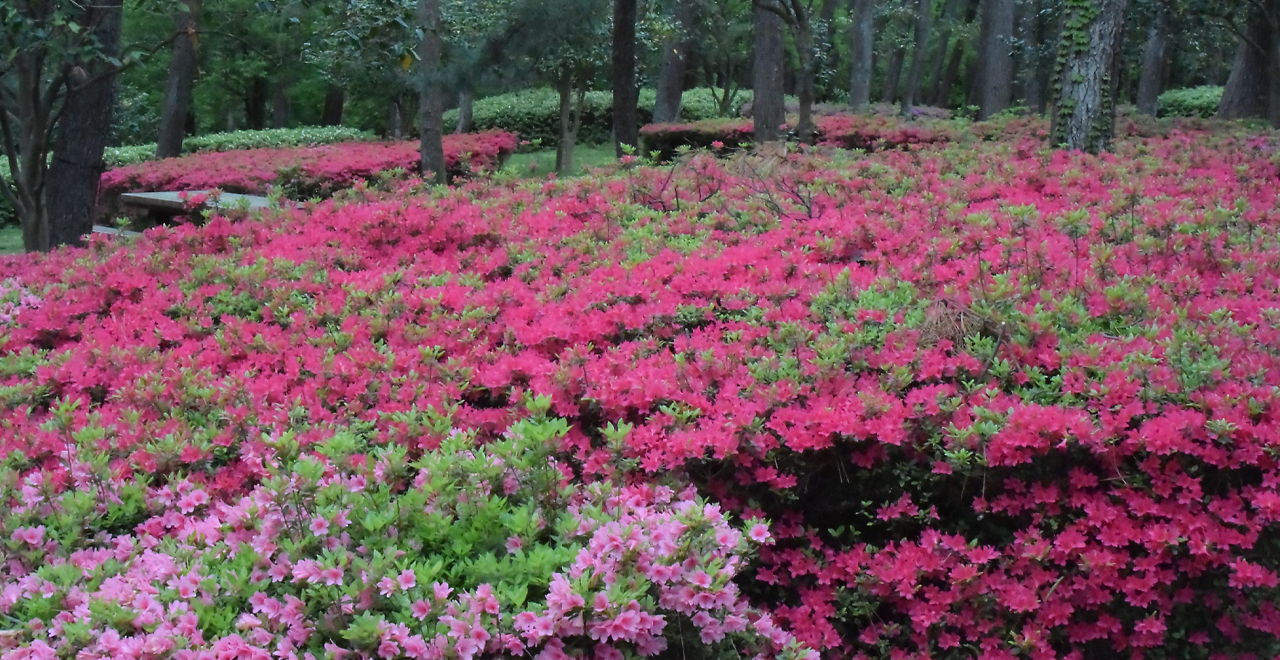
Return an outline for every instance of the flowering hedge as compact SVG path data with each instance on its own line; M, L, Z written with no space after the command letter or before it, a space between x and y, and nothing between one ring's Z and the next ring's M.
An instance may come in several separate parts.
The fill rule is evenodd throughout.
M951 139L951 131L938 122L905 121L895 117L841 114L815 117L819 143L849 149L859 149L871 151L945 142ZM682 146L719 151L736 148L753 141L754 128L751 120L729 119L677 124L651 124L642 127L640 132L646 152L658 152L661 159L669 158Z
M357 181L391 170L415 171L419 161L418 142L350 142L312 147L248 149L194 154L177 158L146 162L110 170L102 176L101 193L108 197L135 190L184 190L217 188L228 192L265 194L270 186L279 186L295 197L327 196L338 190L349 188ZM453 174L494 170L515 150L518 141L514 133L490 132L446 136L444 141L447 166Z
M0 261L0 278L15 278L32 299L0 333L0 422L7 500L0 582L20 594L4 607L11 656L92 640L105 623L144 637L188 613L135 600L96 612L70 593L136 593L55 565L29 578L35 551L85 531L66 561L149 577L144 546L196 568L194 523L217 513L218 552L255 538L246 521L219 516L285 492L263 461L287 437L294 481L356 476L402 448L414 462L479 449L450 438L455 428L500 448L511 428L540 428L571 489L542 506L549 523L557 501L671 486L673 495L638 500L649 515L693 515L685 483L721 508L730 526L692 526L690 539L724 567L746 550L715 535L751 532L765 518L775 542L737 563L736 589L775 624L830 658L1273 658L1279 652L1280 386L1280 170L1275 137L1172 129L1165 137L1119 139L1116 153L1098 157L1045 150L1027 121L1021 134L922 149L792 154L766 172L700 155L666 168L634 168L610 177L527 183L471 181L456 189L355 194L258 222L155 229L126 246L97 238L87 248ZM239 576L271 571L283 551L314 562L271 589L288 620L209 594L214 607L250 608L239 640L286 638L300 606L324 644L392 657L415 635L445 634L452 659L462 638L412 618L414 602L445 607L403 568L341 572L341 589L352 589L350 621L322 616L342 604L332 569L379 561L352 544L324 559L313 538L357 531L312 516L304 497L291 538L280 526L277 547L242 552ZM459 562L457 616L474 611L497 568ZM524 617L499 580L492 593L513 628L483 624L491 638L539 631L540 613ZM683 616L638 558L633 571L653 584L635 616ZM580 534L537 536L550 553L589 545L612 510ZM328 449L343 432L368 444L349 469ZM386 502L340 496L367 517L410 515ZM92 526L25 509L57 498L64 510L101 521ZM577 634L563 633L565 652L618 657ZM413 479L377 481L380 493L414 503ZM719 653L685 625L681 651L698 658ZM465 556L467 550L407 546L412 561ZM465 498L496 492L482 459ZM486 526L487 552L502 561L509 532ZM112 516L115 499L94 495L119 485L135 516ZM747 627L748 643L787 643L786 632ZM107 539L141 555L130 564L109 564ZM206 640L228 627L191 604ZM691 623L727 629L733 604ZM549 585L525 594L531 610L552 606ZM538 498L529 489L510 501L515 510ZM242 646L221 646L212 657L235 657Z

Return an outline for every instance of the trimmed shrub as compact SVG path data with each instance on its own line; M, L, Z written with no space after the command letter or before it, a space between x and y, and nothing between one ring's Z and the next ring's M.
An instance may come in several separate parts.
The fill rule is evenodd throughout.
M820 144L844 148L872 151L943 142L951 140L951 131L936 123L908 122L894 116L877 116L836 114L815 118ZM669 159L683 146L713 150L719 152L735 149L753 140L753 126L751 120L727 119L680 124L653 124L642 127L641 136L645 153L657 153L660 159Z
M535 88L476 100L473 109L473 130L502 130L518 133L524 141L536 141L544 146L557 145L559 137L559 98L557 92L549 88ZM612 93L605 91L590 91L584 96L580 129L577 138L578 144L602 144L610 141L612 132ZM705 120L717 117L717 106L709 89L695 89L684 92L680 117L691 121ZM642 125L650 121L656 96L653 89L642 89L640 93L638 115ZM444 115L445 131L451 131L456 127L457 110L449 110ZM739 92L734 108L750 100L752 94Z
M183 154L267 148L304 147L372 139L372 135L366 131L347 127L301 127L281 129L247 130L217 133L188 137L183 142ZM117 147L108 147L103 155L108 167L116 167L154 160L156 147L154 143Z
M1167 91L1161 94L1158 99L1158 116L1165 117L1189 117L1210 118L1216 115L1223 91L1221 86L1200 86L1199 87L1176 89Z

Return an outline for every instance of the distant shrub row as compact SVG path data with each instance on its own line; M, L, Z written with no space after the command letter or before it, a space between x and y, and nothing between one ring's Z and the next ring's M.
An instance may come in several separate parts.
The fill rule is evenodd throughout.
M350 141L372 139L372 133L349 127L300 127L281 129L247 130L207 134L185 138L183 145L184 154L203 152L216 152L263 148L277 148L315 146ZM107 148L103 156L109 168L155 160L156 143Z
M1162 117L1191 117L1210 118L1216 115L1223 92L1223 88L1218 86L1202 86L1198 87L1169 90L1160 95L1158 99L1158 115Z

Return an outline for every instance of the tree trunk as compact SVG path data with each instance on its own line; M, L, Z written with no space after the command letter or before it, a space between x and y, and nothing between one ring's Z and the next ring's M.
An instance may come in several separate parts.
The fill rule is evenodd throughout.
M321 124L325 126L338 126L342 125L345 99L345 91L342 86L334 82L330 82L327 87L322 114Z
M1114 130L1116 71L1118 66L1126 0L1099 0L1091 7L1069 9L1064 22L1065 26L1081 26L1074 31L1065 30L1060 46L1057 87L1059 94L1054 104L1050 140L1052 145L1095 153L1108 149Z
M800 69L797 76L797 89L799 117L796 130L800 140L806 143L813 143L816 138L816 130L812 115L812 109L815 98L816 59L814 53L812 24L802 2L795 2L793 6L795 19L794 34L795 44L799 57Z
M853 24L850 56L851 60L851 74L849 104L855 112L864 109L870 103L873 68L874 26L873 18L874 10L874 0L852 0L852 20Z
M881 102L889 104L893 103L897 96L905 54L905 48L897 48L892 54L887 69L881 97Z
M1011 101L1013 70L1011 43L1014 25L1014 0L984 0L983 5L978 58L979 64L977 84L978 119L985 119L1008 108ZM1100 0L1106 3L1113 0Z
M1258 12L1250 22L1246 31L1247 39L1242 39L1238 46L1233 66L1224 89L1218 110L1217 117L1225 119L1234 119L1266 116L1268 109L1268 96L1270 85L1270 57L1262 49L1271 43L1272 31L1265 16Z
M784 80L783 64L784 54L783 25L782 18L773 12L758 6L753 6L753 76L754 98L752 105L755 142L759 144L778 140L781 136L780 126L786 123L783 86Z
M42 251L65 245L76 245L92 230L99 180L104 169L103 155L110 130L115 93L115 76L109 64L100 63L87 68L90 76L99 76L81 88L73 78L65 100L57 138L53 146L54 158L49 170L45 193L47 208L47 244L36 246ZM122 15L122 0L101 0L85 10L84 25L92 25L105 57L116 57L119 51Z
M585 87L578 90L576 107L574 100L574 79L572 73L566 69L560 73L557 86L559 97L560 126L556 160L556 173L561 176L571 176L574 171L574 162L573 158L577 132L580 128L582 107L585 95Z
M936 49L933 54L933 61L929 77L930 87L921 97L926 102L935 104L941 81L947 63L952 31L952 22L956 20L961 0L950 0L945 7L943 15L943 22L938 36Z
M687 63L694 46L692 35L695 25L693 0L677 0L675 8L676 31L669 42L664 45L662 64L657 83L656 98L651 120L655 123L679 122Z
M616 155L620 158L624 155L624 146L637 147L639 142L637 109L638 101L638 90L636 82L636 42L637 0L615 0L614 6L612 57L613 109L613 129Z
M930 33L932 5L931 0L919 0L917 7L917 18L915 30L915 38L914 51L909 69L906 87L904 91L900 112L905 117L909 116L917 98Z
M1158 111L1158 98L1160 93L1164 66L1167 36L1166 11L1163 5L1157 1L1155 9L1156 14L1149 29L1144 49L1136 103L1139 112L1155 117Z
M950 104L951 93L959 73L965 50L966 43L964 38L958 38L952 48L948 63L941 79L936 87L932 103L938 106L945 106Z
M1044 22L1041 16L1043 8L1043 0L1035 0L1032 6L1032 14L1028 17L1027 34L1027 53L1025 67L1026 86L1025 105L1038 114L1044 113L1046 98L1047 80L1045 63L1041 51L1044 41Z
M284 80L277 80L275 84L275 89L273 93L271 117L272 128L280 129L288 127L291 119L291 101L288 95L287 91L289 84Z
M176 157L181 154L183 141L187 133L185 124L191 104L193 84L197 69L198 30L201 7L201 0L188 0L187 5L189 11L176 14L174 20L178 35L173 42L165 87L158 133L156 158Z
M418 45L418 58L420 63L422 83L420 101L420 148L421 170L424 175L430 174L432 180L439 184L447 183L448 176L443 145L443 87L438 77L442 62L443 44L440 4L439 0L419 0L417 8L419 24L423 31L423 39Z
M266 127L266 104L268 88L267 80L261 76L252 78L246 91L245 102L246 123L248 129L260 130Z
M473 128L474 100L474 93L472 89L468 88L464 88L459 93L458 119L455 128L455 134L462 134L471 132Z

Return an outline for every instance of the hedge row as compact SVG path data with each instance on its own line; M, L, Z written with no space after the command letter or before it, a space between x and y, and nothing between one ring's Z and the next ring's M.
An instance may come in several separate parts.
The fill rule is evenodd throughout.
M306 127L279 129L247 130L215 133L189 137L183 141L183 153L216 152L250 149L314 146L351 141L372 139L372 133L354 128L340 127ZM108 167L116 167L155 160L156 143L106 148L104 158Z
M815 121L821 144L850 149L872 151L950 141L952 130L934 122L907 121L894 117L842 114L818 117ZM651 124L641 128L642 149L647 153L656 153L660 159L669 159L682 147L722 151L731 150L752 142L754 129L751 120L737 119L725 119L677 124Z
M479 99L474 103L472 131L503 130L517 133L525 140L546 145L558 144L560 119L558 92L549 88L537 88ZM577 138L579 144L599 144L611 141L612 127L612 93L608 91L590 91L583 98L582 121ZM710 89L700 88L684 92L680 117L686 121L708 120L719 116L718 105ZM651 122L656 93L651 89L641 89L639 97L638 117L642 124ZM742 105L752 100L752 93L748 90L738 94L729 112L735 114ZM457 122L457 110L450 110L444 114L445 131L453 131Z
M1162 117L1191 117L1210 118L1216 115L1223 91L1221 86L1200 86L1198 87L1169 90L1161 94L1158 99L1158 115Z

